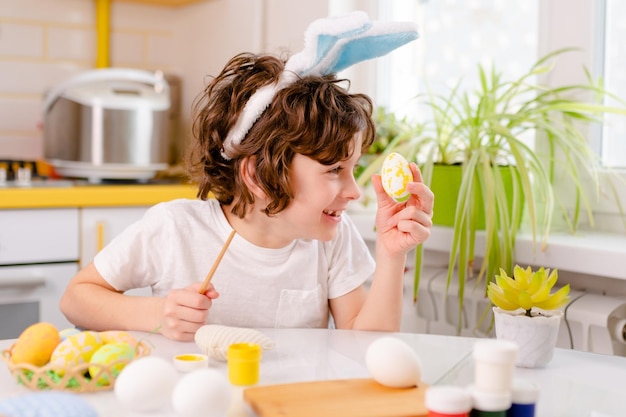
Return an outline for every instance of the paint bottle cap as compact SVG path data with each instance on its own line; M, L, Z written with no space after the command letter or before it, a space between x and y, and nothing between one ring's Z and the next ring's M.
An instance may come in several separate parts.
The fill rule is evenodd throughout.
M512 402L516 404L534 404L537 402L539 395L539 386L531 381L523 379L514 379L512 387Z
M442 385L440 386L432 386L427 389L425 393L425 405L427 409L441 414L462 415L469 413L472 408L472 399L470 394L467 390L460 387L448 385Z
M485 340L480 340L475 343L473 349L473 359L493 363L514 363L517 357L518 347L514 342L494 339L483 339Z
M504 411L510 409L512 402L512 396L511 392L490 392L477 389L473 385L468 388L472 399L473 409L484 411Z

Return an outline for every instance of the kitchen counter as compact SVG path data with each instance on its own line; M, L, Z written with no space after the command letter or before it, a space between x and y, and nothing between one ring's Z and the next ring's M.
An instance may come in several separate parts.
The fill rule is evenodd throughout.
M168 182L161 182L141 184L92 184L82 181L53 180L33 186L0 187L0 209L60 208L65 207L102 207L125 206L147 206L178 198L195 198L197 189L194 185L188 184Z
M514 377L530 381L538 385L540 389L540 396L537 405L536 417L625 417L626 412L623 406L623 382L626 378L626 358L556 348L553 360L543 369L515 368ZM390 333L318 329L259 329L275 342L275 348L263 352L261 364L259 385L370 377L365 364L365 354L369 345L376 339ZM474 372L471 352L477 339L472 338L409 333L396 333L391 335L402 339L414 349L420 358L423 366L422 379L428 385L452 384L462 387L472 383ZM198 347L193 343L174 342L159 335L132 332L138 337L146 339L152 347L152 354L169 360L176 354L198 352ZM136 416L119 403L111 390L92 394L81 394L98 412L100 417L123 417ZM0 362L0 401L10 396L30 392L25 388L16 384L5 365ZM233 399L228 417L253 415L242 400L243 388L233 386ZM162 410L141 414L145 417L174 417L173 410L168 406ZM225 362L211 361L209 366L227 375ZM0 340L0 350L9 348L14 340Z

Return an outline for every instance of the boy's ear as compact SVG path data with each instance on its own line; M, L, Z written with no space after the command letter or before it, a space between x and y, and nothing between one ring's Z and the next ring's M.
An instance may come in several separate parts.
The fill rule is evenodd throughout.
M248 189L256 198L260 199L264 199L266 196L265 192L262 189L258 184L256 176L256 156L251 156L244 158L240 166L240 174L243 181Z

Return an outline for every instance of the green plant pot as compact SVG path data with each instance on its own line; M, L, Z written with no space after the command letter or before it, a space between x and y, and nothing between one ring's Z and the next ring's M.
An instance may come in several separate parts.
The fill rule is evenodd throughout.
M430 187L435 196L433 221L434 225L453 227L456 210L457 200L462 180L462 165L457 165L435 164L433 167L433 174ZM520 189L519 175L512 175L511 170L507 167L501 167L500 171L504 181L504 186L507 195L508 211L510 216L512 212L513 196L513 177L515 176L518 182ZM485 230L485 215L484 210L478 210L477 215L477 230ZM477 207L483 207L483 200L481 191L477 203Z

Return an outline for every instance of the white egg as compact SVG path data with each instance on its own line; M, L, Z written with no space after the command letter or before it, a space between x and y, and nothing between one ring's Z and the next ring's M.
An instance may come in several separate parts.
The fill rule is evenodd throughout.
M231 392L232 388L225 375L214 369L199 369L184 375L176 385L172 394L172 405L178 417L220 417L225 416L230 406L232 394Z
M372 378L382 385L395 388L405 388L415 386L421 384L422 365L417 353L405 342L395 337L389 336L383 336L370 344L366 353L366 366Z
M172 363L162 358L150 356L146 356L138 359L128 364L120 373L115 383L114 390L116 396L119 401L127 406L130 411L151 411L160 409L168 404L178 377L178 373L175 369Z
M390 153L383 162L381 170L381 178L383 187L387 194L397 202L407 201L410 195L406 188L408 183L413 181L413 176L408 161L401 155L397 153Z

